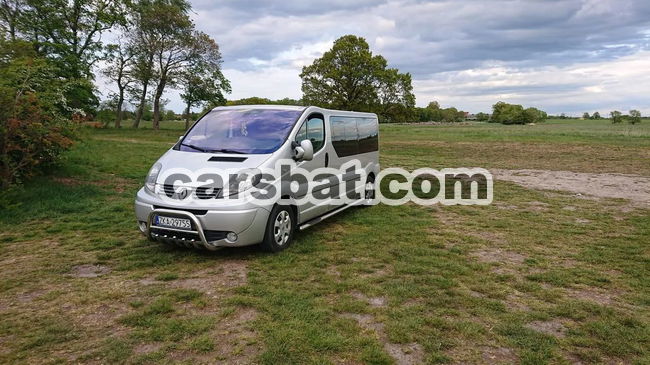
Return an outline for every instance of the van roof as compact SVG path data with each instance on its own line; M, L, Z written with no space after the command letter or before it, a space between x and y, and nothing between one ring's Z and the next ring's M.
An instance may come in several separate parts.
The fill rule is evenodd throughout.
M226 106L222 106L216 107L212 110L229 109L267 109L288 110L299 110L301 111L306 109L306 106L283 105L267 104L262 104L260 105L244 105Z
M313 106L303 106L287 105L265 104L261 104L259 105L246 105L226 106L222 106L216 107L211 110L234 109L264 109L287 110L294 110L303 111L309 108L325 111L338 113L355 114L363 114L377 118L376 114L367 112L359 112L349 111L330 109Z

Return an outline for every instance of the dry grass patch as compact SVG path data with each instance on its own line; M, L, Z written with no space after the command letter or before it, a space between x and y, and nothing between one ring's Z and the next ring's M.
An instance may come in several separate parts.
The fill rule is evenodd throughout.
M593 302L605 306L612 306L616 304L622 292L617 291L619 290L613 291L612 289L606 290L585 286L579 287L566 289L566 294L569 298Z
M490 169L496 179L513 182L524 187L543 190L556 190L602 198L611 198L626 199L639 206L650 207L650 177L638 175L603 173L581 173L568 171L536 170L529 169L523 170Z
M368 303L371 307L379 308L381 307L385 307L387 303L387 298L382 296L376 297L370 297L358 291L352 291L351 296L358 300Z
M84 264L82 265L78 265L73 267L70 275L79 278L93 278L105 275L112 271L110 267L102 265L88 264Z
M526 327L539 332L550 335L557 338L564 338L566 334L567 329L565 321L558 319L554 319L546 321L536 321L528 323Z
M193 273L191 278L179 279L170 283L172 287L187 289L195 289L204 292L209 295L215 292L219 292L229 288L240 286L246 283L248 268L246 261L239 261L234 260L222 262L216 269L209 269Z

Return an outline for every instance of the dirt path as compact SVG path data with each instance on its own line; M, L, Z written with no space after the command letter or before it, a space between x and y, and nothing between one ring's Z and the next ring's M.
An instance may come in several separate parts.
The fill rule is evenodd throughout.
M490 169L495 179L513 182L528 188L548 190L559 190L601 198L620 198L629 200L637 205L650 206L650 177L637 175L606 173L579 173L567 171L534 170L530 169L517 170Z

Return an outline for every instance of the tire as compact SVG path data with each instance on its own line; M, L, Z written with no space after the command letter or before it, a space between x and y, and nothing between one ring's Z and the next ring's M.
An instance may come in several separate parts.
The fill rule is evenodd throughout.
M376 187L374 179L374 175L373 177L372 175L367 178L364 190L364 201L362 205L364 207L369 207L373 205L372 202L375 198L376 192Z
M294 234L297 221L292 209L288 206L276 205L272 210L269 216L263 241L261 244L262 249L268 252L278 252L283 250L291 244Z

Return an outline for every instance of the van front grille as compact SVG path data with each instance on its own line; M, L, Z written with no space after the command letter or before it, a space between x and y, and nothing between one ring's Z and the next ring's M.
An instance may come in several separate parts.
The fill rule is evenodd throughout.
M181 189L176 189L174 185L168 184L163 184L162 186L164 194L168 197L174 199L182 200L190 196L193 192L193 188L183 187L179 188ZM210 188L203 188L199 187L196 192L196 196L200 199L204 200L222 198L222 189L209 187Z

